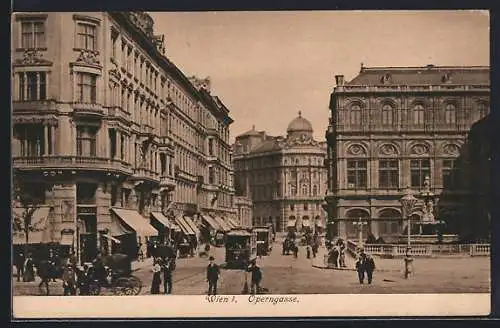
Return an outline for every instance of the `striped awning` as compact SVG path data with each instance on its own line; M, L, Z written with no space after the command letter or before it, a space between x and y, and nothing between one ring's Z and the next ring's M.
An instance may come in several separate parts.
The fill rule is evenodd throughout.
M157 221L162 224L165 228L169 229L173 229L172 224L169 219L159 212L151 212L151 216Z
M231 229L231 228L227 222L225 222L225 220L218 216L213 216L214 219L219 225L224 232L230 231Z
M197 236L200 235L200 232L198 228L191 218L188 216L184 216L184 219L187 224L188 224L191 229Z
M231 228L235 228L239 227L239 223L238 225L232 218L227 218L228 223L233 227Z
M310 227L310 220L308 219L303 219L302 221L302 225L306 227Z
M219 230L221 229L216 221L209 215L202 215L202 219L213 229L215 230Z
M60 245L71 246L75 245L74 244L74 238L73 234L69 234L65 233L61 235L61 240L59 241Z
M295 227L296 225L296 220L289 220L287 224L287 227Z
M196 235L196 234L182 216L179 216L175 218L175 220L177 224L180 228L183 233L187 235Z
M158 231L150 225L150 223L142 216L137 212L133 210L120 209L116 208L111 208L111 211L122 220L123 220L125 224L131 227L138 235L145 236L158 236Z
M28 235L28 244L34 244L47 243L52 242L51 233L49 228L49 220L50 206L42 206L34 211L31 218L32 222L30 226L31 230ZM14 230L12 236L14 246L15 245L26 244L26 237L24 231ZM13 209L13 220L20 222L23 226L23 215L25 208L17 207Z

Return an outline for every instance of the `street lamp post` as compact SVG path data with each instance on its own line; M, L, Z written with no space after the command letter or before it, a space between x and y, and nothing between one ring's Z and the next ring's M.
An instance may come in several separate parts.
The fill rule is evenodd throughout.
M366 221L362 221L362 219L363 218L359 217L357 222L353 222L353 226L354 225L358 227L358 240L359 238L358 246L361 249L363 245L363 226L368 224L368 222Z
M407 279L411 271L411 267L413 262L413 260L410 253L411 249L411 214L414 207L418 201L418 199L414 197L412 192L409 186L408 186L403 197L400 200L402 207L402 213L406 216L407 220L407 250L405 256L405 278Z

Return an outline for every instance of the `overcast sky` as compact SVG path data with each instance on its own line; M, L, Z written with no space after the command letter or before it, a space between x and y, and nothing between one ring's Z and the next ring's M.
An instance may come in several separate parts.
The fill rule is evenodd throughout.
M368 67L379 66L472 65L489 65L489 17L487 12L455 11L400 12L378 11L367 12L355 11L310 11L305 12L232 12L152 13L155 23L155 34L165 34L167 56L187 75L210 76L212 81L212 93L220 97L230 110L231 117L235 120L231 127L231 139L255 126L259 130L265 130L271 135L284 135L289 122L296 117L299 110L313 125L315 138L323 140L329 117L328 102L334 83L334 75L341 74L349 81L359 72L361 62Z

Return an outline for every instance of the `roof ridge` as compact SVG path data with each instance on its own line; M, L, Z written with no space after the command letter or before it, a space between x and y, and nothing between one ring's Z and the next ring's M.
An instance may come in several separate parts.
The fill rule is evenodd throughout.
M365 66L361 68L361 72L367 71L390 70L412 70L433 69L442 69L465 70L479 70L490 69L490 66L481 65L461 66L449 66L428 65L424 66L381 66L367 67Z

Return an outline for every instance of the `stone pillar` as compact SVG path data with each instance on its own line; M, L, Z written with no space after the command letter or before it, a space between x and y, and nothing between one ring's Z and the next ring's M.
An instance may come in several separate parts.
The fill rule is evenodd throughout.
M44 151L44 156L46 156L48 155L49 147L49 127L48 125L44 125L44 145L43 143Z
M122 152L121 141L122 141L121 138L122 134L117 128L116 133L116 159L120 160L122 157L121 150Z

